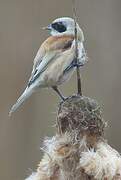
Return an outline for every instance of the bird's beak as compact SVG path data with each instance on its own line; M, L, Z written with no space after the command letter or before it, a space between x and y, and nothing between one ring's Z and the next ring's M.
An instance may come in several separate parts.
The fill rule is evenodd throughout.
M51 30L52 29L51 25L49 25L45 27L42 27L43 30Z

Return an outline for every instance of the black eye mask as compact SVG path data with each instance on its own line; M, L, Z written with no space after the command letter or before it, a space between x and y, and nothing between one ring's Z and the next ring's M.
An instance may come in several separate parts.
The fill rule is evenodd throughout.
M57 23L53 23L52 26L51 24L52 28L61 33L66 31L66 29L65 25L61 22L55 22Z

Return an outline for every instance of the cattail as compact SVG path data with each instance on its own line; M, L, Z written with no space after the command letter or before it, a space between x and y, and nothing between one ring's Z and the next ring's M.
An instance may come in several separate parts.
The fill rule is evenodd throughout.
M121 179L121 157L119 153L107 144L107 140L104 139L104 131L107 124L102 117L102 113L100 107L96 101L87 97L81 96L83 97L77 96L72 96L65 101L59 105L56 122L57 131L56 135L51 138L47 138L44 140L43 151L45 152L43 157L38 166L37 171L25 180L117 180Z

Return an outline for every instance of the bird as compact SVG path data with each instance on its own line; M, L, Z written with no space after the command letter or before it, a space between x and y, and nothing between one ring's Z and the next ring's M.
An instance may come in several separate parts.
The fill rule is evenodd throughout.
M38 89L50 87L59 95L62 100L66 99L65 98L61 93L58 88L58 86L69 80L73 73L76 67L75 61L75 22L73 18L69 17L61 17L56 19L52 22L52 23L42 29L47 30L49 30L48 31L50 35L42 44L39 49L36 55L34 60L33 67L30 78L26 87L24 91L13 106L12 107L9 113L10 117L13 112L17 110L20 105L27 99ZM78 48L78 52L79 66L83 66L87 61L86 54L84 46L84 35L82 30L79 26L77 22L76 21Z

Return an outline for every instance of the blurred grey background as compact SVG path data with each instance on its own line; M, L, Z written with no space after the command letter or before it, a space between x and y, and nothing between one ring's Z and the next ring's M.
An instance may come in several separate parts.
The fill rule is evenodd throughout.
M25 87L31 72L33 63L33 60L40 45L48 36L47 32L41 30L41 28L49 23L57 17L66 16L72 16L72 5L70 0L23 0L0 0L0 117L0 180L22 180L31 173L31 169L35 170L41 157L41 153L39 148L45 136L52 136L55 131L53 125L55 121L57 106L59 99L53 91L44 89L33 95L10 119L8 116L8 112L11 106L22 92ZM78 17L79 23L83 30L85 35L85 47L87 51L89 59L89 62L82 71L83 83L83 91L84 95L97 99L103 109L103 116L108 122L108 127L106 135L110 144L120 152L121 152L121 145L120 141L121 137L121 0L78 0L77 4L78 10ZM61 88L65 95L70 95L76 92L76 76L74 75L70 81Z

